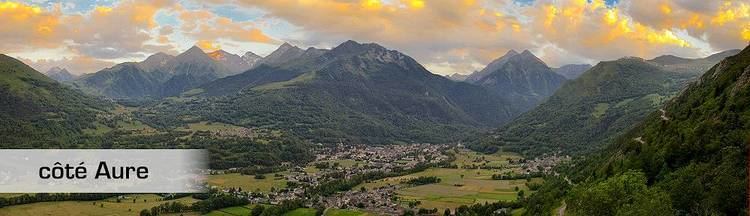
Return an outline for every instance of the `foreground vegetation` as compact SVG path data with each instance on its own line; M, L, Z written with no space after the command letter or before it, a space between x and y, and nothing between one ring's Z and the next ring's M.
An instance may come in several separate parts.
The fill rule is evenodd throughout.
M527 213L531 215L546 214L564 200L567 205L568 212L586 215L613 215L644 214L675 215L694 214L717 215L742 215L747 211L746 198L747 168L746 164L747 140L750 133L750 82L746 81L750 73L747 69L750 64L750 47L739 54L728 58L704 74L699 81L691 85L680 95L666 105L663 110L651 113L643 123L619 138L601 154L578 162L576 166L562 169L576 185L571 185L560 179L549 179L548 184L542 187L538 193L531 197Z

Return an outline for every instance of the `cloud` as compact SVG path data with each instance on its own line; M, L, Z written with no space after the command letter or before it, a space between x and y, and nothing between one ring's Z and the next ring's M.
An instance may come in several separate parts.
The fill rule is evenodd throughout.
M4 52L10 52L19 51L32 48L54 48L63 42L58 31L61 24L60 18L61 14L59 7L54 8L52 11L43 11L41 7L27 5L13 2L0 2L0 20L3 20L3 26L0 30L0 49Z
M41 59L37 53L30 63L37 68L46 68L55 63L64 64L79 68L81 72L92 72L93 68L107 65L111 62L131 61L144 58L148 55L158 52L176 53L179 42L192 44L199 40L209 41L226 40L230 41L276 43L278 42L266 35L251 22L236 22L225 17L221 17L205 9L187 10L182 7L181 3L170 0L139 1L133 0L123 0L108 6L96 6L87 11L65 13L63 7L71 7L57 2L49 7L40 7L33 4L10 2L0 2L0 20L4 20L0 33L0 50L5 53L22 53L27 54L36 50L67 50L65 59L51 53ZM173 27L167 24L158 23L155 18L160 11L172 12L179 11L183 22L181 26ZM85 66L72 66L74 64L90 64Z
M703 38L710 46L715 51L740 48L745 46L750 39L750 3L742 1L697 1L675 0L672 1L662 0L645 2L639 1L626 2L622 4L626 11L631 15L633 19L646 25L656 28L677 28L686 30L692 36L698 38ZM660 5L655 8L654 5Z
M290 40L300 40L305 44L329 44L348 39L377 42L412 55L430 68L441 73L468 73L498 57L510 49L529 49L535 51L553 66L569 63L589 62L614 59L626 56L652 57L666 53L695 57L716 51L742 47L750 37L750 23L746 18L747 11L745 3L734 1L698 1L676 0L636 1L621 0L618 4L608 5L602 0L538 0L522 5L510 0L491 1L463 0L410 1L406 0L383 1L373 0L353 1L349 0L239 0L244 7L260 8L268 12L268 17L286 21L299 28L297 34L303 37Z
M29 4L6 2L0 3L0 20L5 20L0 32L0 50L7 53L28 53L34 50L58 50L62 47L71 55L66 55L69 63L73 58L95 60L78 62L101 66L100 62L111 62L140 59L154 52L177 53L179 48L195 44L206 50L225 48L236 49L265 49L283 40L312 46L329 47L350 39L366 42L376 42L414 57L434 72L444 74L473 72L511 49L533 51L551 66L614 59L626 56L652 57L663 54L696 57L719 51L744 47L750 39L750 2L729 0L703 1L679 0L624 0L608 5L602 0L534 0L519 4L517 0L229 0L193 1L159 0L151 1L123 0L108 6L97 6L87 11L69 12L71 5L58 3L42 8ZM235 10L253 11L253 16L236 17L220 8L240 8Z
M158 10L172 6L173 2L168 0L144 1L123 1L111 7L98 6L87 14L77 15L68 15L64 17L66 27L68 31L67 39L73 41L68 45L83 55L103 59L113 59L127 57L142 57L146 54L167 50L173 48L168 44L155 45L150 42L156 37L149 32L158 26L154 21L154 17Z
M92 73L105 68L115 65L114 62L105 61L97 59L91 57L81 56L76 56L74 57L69 57L55 60L51 59L43 59L35 60L20 58L19 59L25 63L31 66L38 71L43 73L47 71L53 67L60 67L65 68L71 73L79 75L87 73Z
M277 0L250 0L241 2L244 6L261 8L268 12L267 17L280 19L299 27L305 38L301 38L305 44L325 44L338 43L348 39L377 42L391 48L403 51L427 64L442 64L470 71L457 71L461 72L470 72L476 69L477 62L486 63L510 49L520 49L532 46L535 40L532 34L516 17L504 15L503 11L487 8L479 1L463 0L409 1L405 0L388 2L372 0L362 1L322 0L317 1ZM514 4L510 0L505 3Z
M587 58L603 60L629 56L651 57L668 52L675 52L693 56L700 51L686 40L677 36L671 28L655 28L632 19L619 8L607 8L602 0L595 0L591 2L576 0L550 2L538 1L525 13L530 17L534 18L529 24L547 43L552 44L568 53Z
M279 44L280 42L272 38L259 29L254 22L250 21L238 22L226 17L220 16L208 10L190 10L179 7L177 11L179 18L182 22L180 29L183 34L196 40L199 40L204 42L209 41L228 40L242 42L252 42L274 44Z
M210 52L221 49L221 45L218 44L214 42L207 40L200 40L196 43L196 47L197 46L203 50L205 52Z

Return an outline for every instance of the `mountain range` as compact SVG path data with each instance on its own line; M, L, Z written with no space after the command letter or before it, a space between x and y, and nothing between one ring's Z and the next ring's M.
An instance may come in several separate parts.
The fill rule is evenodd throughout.
M199 48L195 46L176 56L160 53L155 54L140 62L128 62L116 65L92 74L87 74L74 81L75 86L91 93L117 99L130 99L159 98L178 95L185 91L206 83L236 73L213 59Z
M618 60L601 62L574 80L567 83L546 101L493 133L472 143L475 148L493 152L500 148L507 151L516 151L531 155L561 151L567 154L579 154L588 153L601 148L628 129L643 119L681 91L687 84L700 75L702 69L720 61L719 56L729 56L737 53L737 50L729 50L706 58L683 61L660 61L667 58L658 57L649 61L634 57L623 58Z
M493 61L483 69L470 75L466 79L467 82L484 87L493 91L518 108L523 112L529 110L543 101L549 96L553 94L566 80L566 78L556 73L541 60L526 49L521 53L511 50L503 56Z
M229 53L223 50L216 50L216 51L208 53L207 52L208 56L228 69L231 74L230 75L238 74L248 70L254 67L262 58L256 54L248 52L241 56L235 54Z
M443 142L459 139L476 130L503 124L521 112L495 93L478 86L462 82L455 82L429 72L412 58L397 51L387 49L377 44L363 44L353 41L347 41L330 50L308 49L302 52L297 48L284 45L269 56L275 57L271 65L264 63L242 74L219 79L183 94L182 103L169 102L154 106L150 111L157 111L160 117L175 118L182 116L203 116L211 120L251 127L261 126L286 129L303 137L321 142L336 142L343 139L358 143L429 142ZM294 59L279 66L273 66L278 59Z
M588 64L567 64L569 65L564 65L558 68L554 68L552 69L554 72L559 74L563 76L568 80L572 80L577 78L586 71L590 69L592 66Z
M70 73L67 69L58 67L52 67L47 71L43 74L50 78L55 80L59 82L66 82L76 80L77 76Z

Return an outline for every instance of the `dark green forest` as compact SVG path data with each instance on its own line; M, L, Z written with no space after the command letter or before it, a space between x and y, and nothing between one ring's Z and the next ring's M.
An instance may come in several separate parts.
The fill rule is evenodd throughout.
M680 215L697 213L703 215L744 215L747 207L745 200L747 177L746 157L750 128L750 78L750 47L716 65L665 106L663 114L659 111L650 114L646 120L616 139L614 143L598 154L578 161L564 171L575 185L569 185L559 177L550 179L530 200L528 213L532 215L551 211L564 199L569 212L584 215L652 215L657 211L661 215Z

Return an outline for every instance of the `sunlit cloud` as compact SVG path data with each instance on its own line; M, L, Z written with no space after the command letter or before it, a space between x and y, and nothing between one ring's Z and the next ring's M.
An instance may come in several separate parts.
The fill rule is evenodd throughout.
M225 48L241 54L247 51L267 53L285 40L300 45L328 48L348 39L378 43L414 57L433 72L442 74L474 72L511 49L520 50L529 49L552 67L572 63L591 63L628 56L649 58L664 54L697 57L723 50L741 48L750 40L750 2L725 0L708 1L668 0L641 1L623 0L608 4L603 0L540 0L519 2L515 0L240 0L197 1L193 0L162 0L148 1L124 0L106 5L93 1L85 7L69 3L0 2L0 20L4 20L0 33L0 52L25 56L40 68L44 65L68 62L90 65L73 72L93 72L102 65L126 61L138 61L155 52L175 54L195 44L207 51ZM67 53L62 57L56 53L43 54L49 50Z
M51 64L70 65L70 71L77 73L89 73L102 69L102 65L109 65L113 62L133 61L142 60L147 56L157 52L177 53L183 48L179 42L195 44L200 40L214 41L222 39L244 42L246 41L272 43L277 42L249 23L236 22L204 10L206 17L198 17L182 20L186 25L175 27L157 22L155 18L159 11L178 12L188 13L192 10L184 9L179 2L168 0L145 1L125 0L109 5L98 5L85 12L63 13L64 4L56 3L44 8L33 3L9 2L0 2L0 20L5 20L0 31L0 52L11 54L26 54L34 50L42 51L63 48L69 52L64 58L51 53L45 57L36 53L25 60L41 72ZM190 30L185 27L191 25L196 28ZM80 66L76 64L89 64L86 66Z
M211 41L205 40L200 40L196 43L196 47L197 46L203 50L205 52L210 52L221 49L221 46Z

